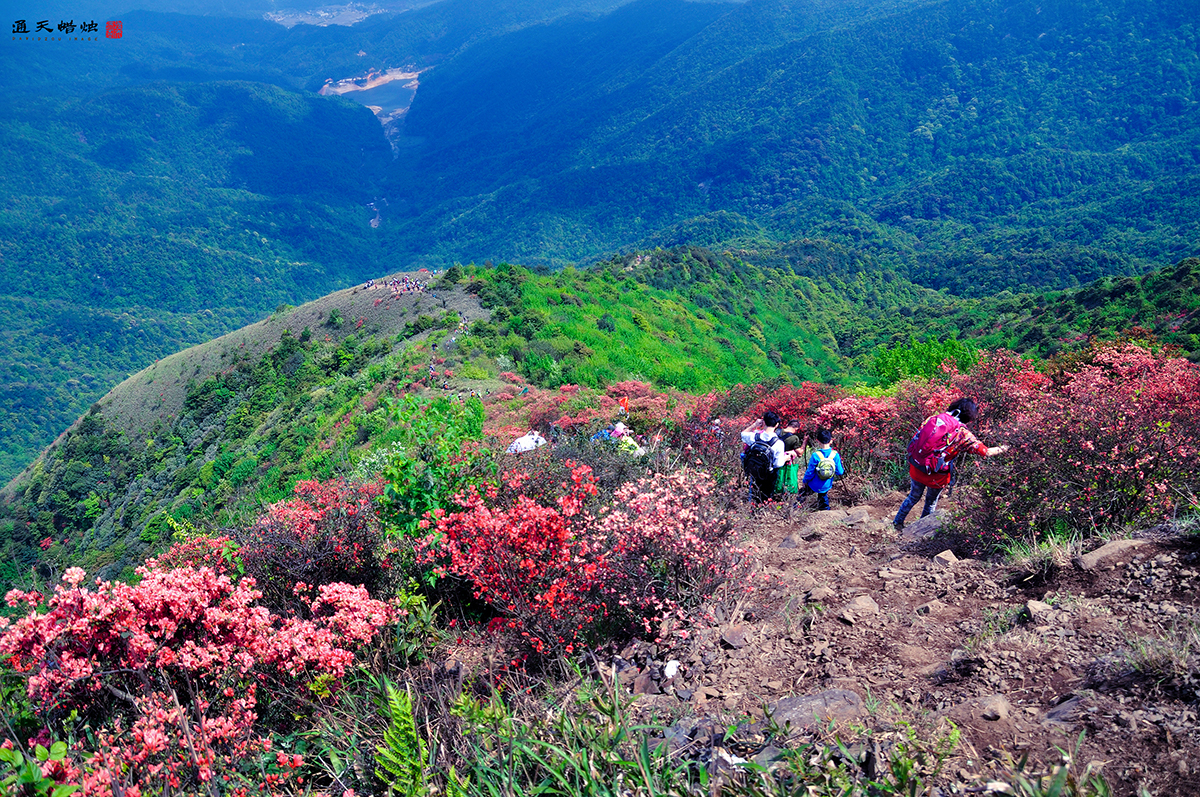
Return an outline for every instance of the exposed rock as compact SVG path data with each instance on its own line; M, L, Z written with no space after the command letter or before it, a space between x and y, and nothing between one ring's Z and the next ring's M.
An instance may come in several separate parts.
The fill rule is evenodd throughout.
M942 515L936 512L930 515L907 524L901 533L900 542L907 542L928 540L936 534L942 523Z
M849 602L844 609L839 618L852 625L859 620L878 615L880 611L878 604L868 595L859 595Z
M814 602L827 601L836 596L835 591L827 587L822 586L811 589L805 596L806 602Z
M650 672L646 671L636 676L633 682L633 686L632 690L634 695L654 695L661 694L658 684L654 681Z
M793 577L792 582L795 590L799 593L807 592L816 586L816 580L809 574L803 571L798 573Z
M1029 600L1026 604L1026 609L1031 619L1035 624L1042 625L1049 623L1053 608L1050 604L1036 600Z
M1012 707L1007 698L1002 695L993 695L982 699L979 714L983 719L990 721L995 721L1007 719L1011 713Z
M785 751L772 745L768 745L756 755L753 757L752 761L761 767L768 768L772 765L784 759L785 755Z
M951 550L947 549L934 556L933 560L935 564L948 568L951 567L959 561L955 555Z
M1013 707L1005 696L997 694L973 698L949 710L949 717L959 724L977 726L980 719L988 723L1007 721L1013 712Z
M850 525L855 525L864 523L870 520L870 512L864 507L857 507L847 511L844 522Z
M830 720L841 721L855 719L863 714L862 700L855 692L841 689L833 689L813 695L784 698L771 706L769 712L775 724L781 727L790 725L791 731L807 731Z
M919 615L923 615L936 614L947 606L939 600L935 599L921 604L916 607L915 612Z
M1083 570L1092 570L1109 560L1116 558L1122 554L1147 544L1146 540L1124 539L1111 541L1098 549L1082 556L1079 563Z
M1070 725L1075 721L1078 713L1083 707L1083 699L1079 696L1074 696L1045 711L1039 720L1045 726L1060 725Z
M750 631L750 627L743 625L736 625L727 629L722 633L721 640L724 645L735 650L743 648L748 644L748 635Z

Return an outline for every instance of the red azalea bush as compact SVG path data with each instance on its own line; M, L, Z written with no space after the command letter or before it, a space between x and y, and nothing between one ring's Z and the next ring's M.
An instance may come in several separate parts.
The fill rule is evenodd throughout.
M708 498L713 486L709 477L689 471L651 476L618 488L610 508L595 507L596 487L589 467L575 467L555 500L539 502L525 493L527 480L520 474L506 474L503 486L476 490L462 498L466 510L436 518L437 536L427 540L426 556L439 558L443 573L465 579L475 596L501 615L497 624L518 632L530 649L542 655L572 653L580 643L593 642L612 634L647 628L652 621L696 598L729 574L736 557L730 543L727 523Z
M168 570L186 567L208 567L219 573L227 572L228 568L237 561L238 544L229 535L197 535L176 543L161 555L146 562L146 567L152 570Z
M279 700L291 714L315 696L302 694L317 683L325 694L335 689L354 659L354 649L372 640L391 617L387 605L371 599L363 588L340 584L325 585L307 605L311 620L277 616L257 603L261 596L250 577L236 582L210 568L140 569L141 581L135 585L98 581L94 590L81 587L85 572L71 567L41 613L32 607L42 596L13 591L6 596L10 606L30 604L30 612L0 635L0 652L15 671L26 676L28 694L36 712L48 727L61 731L73 711L93 729L91 750L79 744L65 762L55 762L46 776L82 784L84 795L136 795L144 791L193 793L207 788L217 774L232 781L222 788L236 794L287 789L291 772L303 763L299 756L270 755L271 737L257 722L260 701Z
M440 539L427 541L426 555L443 562L439 572L463 578L470 586L474 596L511 621L508 627L517 629L537 652L571 650L586 628L605 612L588 588L595 575L596 561L603 553L595 536L581 533L583 503L596 492L587 468L578 468L555 505L543 505L520 492L525 479L512 473L505 476L506 500L497 501L501 492L493 485L482 490L473 488L459 500L466 510L441 516L435 522Z
M790 419L798 419L804 422L821 406L845 395L845 391L838 386L808 382L804 382L799 385L783 385L763 393L753 405L746 411L745 420L750 421L761 417L768 411L774 411L780 416L781 422L785 423Z
M1171 517L1180 507L1197 506L1200 476L1200 366L1166 353L1126 343L1098 347L1091 357L1058 376L1057 384L1040 392L1021 393L1011 389L1001 397L1011 427L1003 440L1013 447L1004 457L986 460L981 467L979 488L968 495L965 515L987 545L1011 539L1035 539L1048 532L1067 528L1088 534Z
M255 578L269 606L282 607L294 603L294 588L297 583L320 585L341 582L364 585L371 594L381 595L390 583L391 566L385 546L385 533L377 512L376 500L384 491L380 483L352 484L336 480L322 482L308 480L297 483L294 498L271 505L252 526L237 533L238 555L247 573Z
M872 473L896 458L896 438L900 419L895 399L891 397L846 396L819 407L813 414L814 425L830 429L835 435L834 444L848 469L853 469L859 473Z
M533 428L548 432L553 426L564 433L587 435L607 423L620 420L640 434L673 432L681 428L694 400L685 394L659 391L647 382L627 381L609 386L603 393L573 385L564 385L556 389L543 389L531 386L521 395L498 393L496 401L518 399L514 406L501 407L492 402L484 431L503 440L510 440Z
M666 474L656 474L625 484L614 493L612 503L601 515L598 530L611 545L605 560L603 592L608 607L617 606L618 627L637 627L650 632L650 623L679 608L691 608L711 593L736 570L746 551L734 545L730 515L722 511L712 479L703 473L686 469Z

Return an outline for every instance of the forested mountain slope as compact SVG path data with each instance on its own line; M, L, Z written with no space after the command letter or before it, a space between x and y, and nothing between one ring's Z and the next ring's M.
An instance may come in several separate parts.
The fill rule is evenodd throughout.
M11 474L108 387L157 358L250 322L284 302L298 302L380 270L378 251L368 240L371 186L388 147L370 112L346 101L299 94L255 82L149 84L36 108L13 99L0 126L4 149L20 153L19 166L0 174L0 290L4 314L0 335L6 344L0 359L0 473Z
M6 344L0 356L0 478L11 477L104 391L151 361L259 319L282 302L299 303L400 265L370 227L379 178L392 154L378 124L367 109L337 97L317 97L301 87L360 73L368 50L370 67L420 66L449 57L475 40L556 16L612 7L609 2L488 3L450 0L408 13L375 17L356 27L286 29L266 21L137 11L123 15L125 37L63 52L68 43L17 42L0 54L0 142L16 159L0 178L0 339Z
M549 262L586 258L631 240L650 239L671 224L716 211L737 212L777 237L829 237L879 252L888 264L924 284L980 295L1006 287L1061 287L1113 273L1131 273L1176 261L1196 249L1197 106L1192 87L1200 68L1190 7L1184 2L866 4L843 17L818 5L752 1L736 7L645 66L616 51L628 67L559 85L577 55L528 48L521 33L485 41L430 75L411 108L406 130L427 142L397 165L390 186L412 219L398 218L397 246L412 245L435 261L442 252ZM651 21L672 16L671 4L651 1L628 5L619 12ZM563 22L560 36L588 40L602 22ZM441 204L404 203L403 198L425 184ZM494 64L528 64L500 75ZM493 96L489 74L505 88Z

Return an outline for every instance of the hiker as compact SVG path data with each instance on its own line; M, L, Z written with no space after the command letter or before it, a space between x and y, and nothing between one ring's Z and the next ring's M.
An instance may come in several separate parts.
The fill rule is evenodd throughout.
M804 486L817 494L817 511L830 510L828 494L835 476L844 475L845 471L839 453L831 447L832 435L829 430L822 428L816 431L816 439L818 446L810 457L804 477Z
M590 437L590 442L606 442L611 440L615 426L611 424L605 428L598 431Z
M926 420L908 445L908 457L911 488L895 517L893 524L897 531L903 531L906 516L928 488L921 517L925 517L936 511L937 501L943 489L954 484L956 476L955 460L961 453L972 452L989 458L1008 451L1008 445L986 447L964 426L978 418L978 406L971 397L962 397L952 403L945 412L932 416Z
M610 434L610 439L615 440L617 445L617 450L635 457L643 456L646 452L645 448L640 445L632 435L626 426L621 422L616 422Z
M803 455L803 441L798 432L801 422L797 419L790 419L780 433L784 443L785 451L788 455L788 462L781 471L779 489L786 494L795 495L799 493L799 462Z
M749 500L753 503L764 502L770 499L777 487L779 471L788 461L783 440L775 433L780 421L778 414L773 411L767 411L761 418L741 432L741 440L748 446L743 455L743 468L750 481Z

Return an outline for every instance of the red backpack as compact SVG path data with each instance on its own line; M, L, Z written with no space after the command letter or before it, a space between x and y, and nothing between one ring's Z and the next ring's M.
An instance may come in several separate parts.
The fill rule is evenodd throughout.
M908 445L907 456L909 464L926 475L950 471L950 464L944 457L949 435L963 425L955 415L945 412L927 419Z

